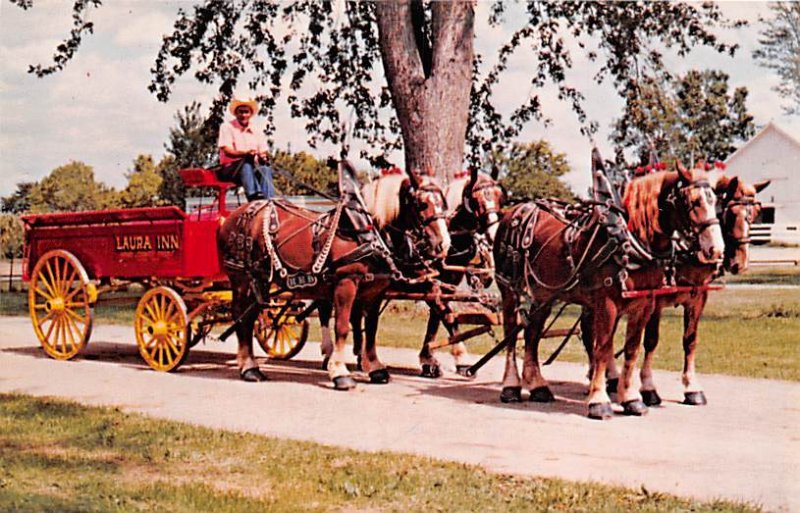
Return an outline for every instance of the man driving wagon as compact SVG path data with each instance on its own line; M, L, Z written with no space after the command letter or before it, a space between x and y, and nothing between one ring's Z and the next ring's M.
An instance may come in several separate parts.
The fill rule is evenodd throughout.
M235 119L222 124L219 131L218 142L220 163L222 167L218 173L221 180L232 181L243 187L248 201L252 201L260 199L269 199L275 196L275 190L272 181L272 170L268 163L270 159L264 134L254 129L250 121L258 109L258 103L254 100L233 99L228 109Z

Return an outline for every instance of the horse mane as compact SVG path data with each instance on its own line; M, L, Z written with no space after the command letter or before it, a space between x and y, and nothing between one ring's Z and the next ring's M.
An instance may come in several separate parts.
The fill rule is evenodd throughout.
M400 207L400 189L405 179L407 178L405 174L397 174L382 176L365 185L362 191L365 203L370 213L375 219L379 228L383 228L399 217Z
M643 241L652 242L656 234L661 234L662 232L659 222L659 210L658 199L667 178L676 173L667 171L660 171L632 179L626 188L623 199L623 203L628 215L628 229Z
M465 177L459 178L449 183L445 191L445 196L449 213L454 212L462 202L462 198L463 192L467 185L469 184L470 180L469 176Z

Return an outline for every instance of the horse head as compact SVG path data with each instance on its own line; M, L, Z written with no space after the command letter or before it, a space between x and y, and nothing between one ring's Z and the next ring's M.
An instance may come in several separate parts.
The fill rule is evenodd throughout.
M679 231L698 246L698 260L703 263L717 263L721 260L724 244L716 212L716 199L708 173L700 168L687 169L677 162L675 171L659 171L632 180L626 188L624 201L629 217L629 227L640 239L656 250L660 245L661 250L671 243L672 232Z
M446 201L442 188L432 174L421 174L415 171L410 171L406 180L402 184L400 190L400 215L404 220L405 228L422 235L421 242L428 257L438 259L443 259L449 250L451 241L446 221Z
M697 241L699 248L697 255L699 261L703 263L717 263L721 260L724 249L724 242L719 221L716 215L716 196L714 192L712 183L704 165L696 166L692 169L685 169L680 162L676 162L678 177L675 187L678 210L684 220L684 232Z
M716 188L721 208L720 220L725 244L723 263L725 269L733 274L737 274L746 270L749 264L750 227L761 212L761 204L756 198L756 194L768 186L771 181L764 181L753 184L748 184L736 177L730 178L723 176L718 180Z
M497 230L502 206L505 200L505 193L494 177L478 171L474 166L470 171L469 181L464 188L462 194L462 204L467 211L474 214L479 226L479 230L487 235L489 244L493 244Z

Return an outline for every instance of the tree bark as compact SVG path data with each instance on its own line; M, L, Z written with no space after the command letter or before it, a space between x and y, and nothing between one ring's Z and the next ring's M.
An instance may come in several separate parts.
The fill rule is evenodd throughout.
M406 170L432 170L440 179L449 178L463 166L472 76L474 31L474 5L472 1L433 2L430 28L426 26L420 0L383 0L376 3L379 40L384 68L401 129L404 143Z

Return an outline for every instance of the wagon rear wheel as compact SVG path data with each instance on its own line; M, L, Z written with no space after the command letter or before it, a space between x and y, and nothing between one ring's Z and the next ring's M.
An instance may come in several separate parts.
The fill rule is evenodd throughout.
M293 313L288 311L280 315L281 308L279 306L264 309L257 318L254 329L255 337L264 351L270 358L278 360L289 360L298 354L302 349L308 337L309 325L307 319L299 323Z
M93 314L93 307L97 294L94 285L90 283L86 271L74 255L64 250L53 250L42 256L33 269L29 289L29 311L35 332L44 350L50 357L61 360L68 360L75 356L85 347L91 334Z
M146 292L137 305L135 321L135 332L139 351L144 360L155 370L167 372L177 369L183 362L188 354L187 334L188 318L187 309L183 300L176 291L168 287L156 287Z

